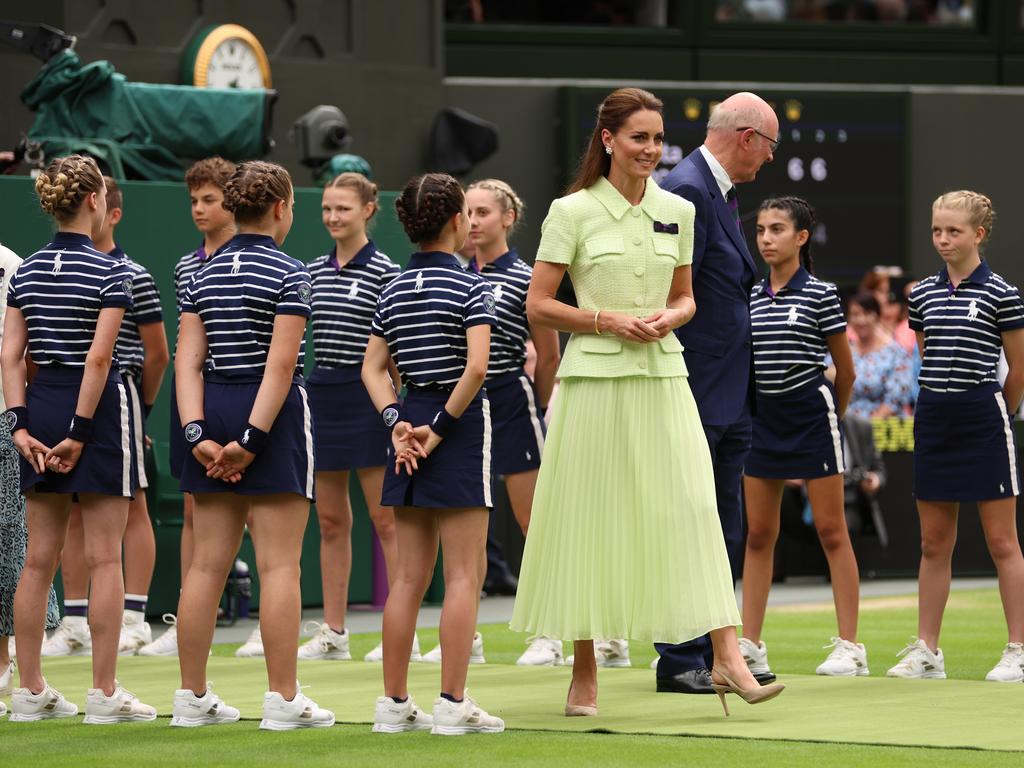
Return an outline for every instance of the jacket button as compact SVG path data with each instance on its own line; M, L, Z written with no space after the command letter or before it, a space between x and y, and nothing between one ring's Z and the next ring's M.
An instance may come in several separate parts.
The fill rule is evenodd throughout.
M642 360L638 361L638 367L641 369L646 369L647 365L646 361Z
M637 266L634 270L634 274L639 277L643 275L645 270L642 266Z
M639 207L633 207L631 210L631 215L634 217L638 217L641 215L641 211Z
M632 242L634 246L638 246L642 244L642 241L640 237L635 237Z
M643 299L642 297L638 297L634 299L634 302L635 306L639 307L643 305Z

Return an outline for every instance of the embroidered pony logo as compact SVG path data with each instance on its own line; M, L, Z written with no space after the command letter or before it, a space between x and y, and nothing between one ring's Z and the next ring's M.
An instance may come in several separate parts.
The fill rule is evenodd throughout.
M63 251L59 251L55 256L52 270L52 274L60 274L62 267L62 257Z
M422 272L419 272L416 277L414 286L414 290L418 292L422 290L423 286L424 280Z
M787 320L787 325L791 326L795 325L798 321L798 315L797 308L794 306L789 309Z
M246 446L249 442L250 438L250 430L248 427L244 432L242 437L241 444Z
M494 286L493 290L493 294L495 302L500 302L502 298L503 290L503 286L499 284Z
M240 256L240 252L236 252L233 257L232 265L231 274L239 274L241 266Z
M968 312L967 316L969 320L973 320L977 319L978 315L978 308L976 300L972 299L970 303L968 308Z
M356 298L358 295L358 281L353 280L349 289L348 294L348 298Z

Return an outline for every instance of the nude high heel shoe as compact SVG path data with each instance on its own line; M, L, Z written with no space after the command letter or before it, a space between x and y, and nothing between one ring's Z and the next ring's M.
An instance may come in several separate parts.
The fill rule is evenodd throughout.
M598 708L595 706L569 704L568 699L571 694L573 687L571 682L565 709L565 717L596 716L598 713Z
M719 669L714 669L715 673L725 680L725 684L712 683L712 688L718 696L722 704L726 717L730 715L726 699L726 693L734 693L738 695L749 704L755 704L764 702L776 697L785 689L785 684L777 683L762 686L756 684L752 687L744 689L739 687L727 674Z

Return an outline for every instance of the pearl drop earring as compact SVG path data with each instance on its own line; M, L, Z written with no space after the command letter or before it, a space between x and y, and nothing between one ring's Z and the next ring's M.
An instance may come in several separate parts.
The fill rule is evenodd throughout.
M612 155L612 147L609 145L605 145L605 150L608 155Z

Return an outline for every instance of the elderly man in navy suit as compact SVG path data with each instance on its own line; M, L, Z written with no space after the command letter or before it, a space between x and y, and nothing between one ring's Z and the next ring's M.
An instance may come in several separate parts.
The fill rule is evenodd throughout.
M753 180L764 163L771 161L779 141L779 120L768 103L753 93L737 93L722 101L710 115L704 144L684 158L665 178L660 186L689 200L696 208L692 276L697 312L691 322L675 331L685 348L684 356L689 372L689 382L698 407L712 457L719 513L734 576L741 571L743 548L742 470L751 441L752 366L749 297L757 272L742 231L735 185ZM712 693L710 672L713 662L710 640L707 636L679 645L658 644L657 687L658 692ZM765 675L758 682L769 682Z

